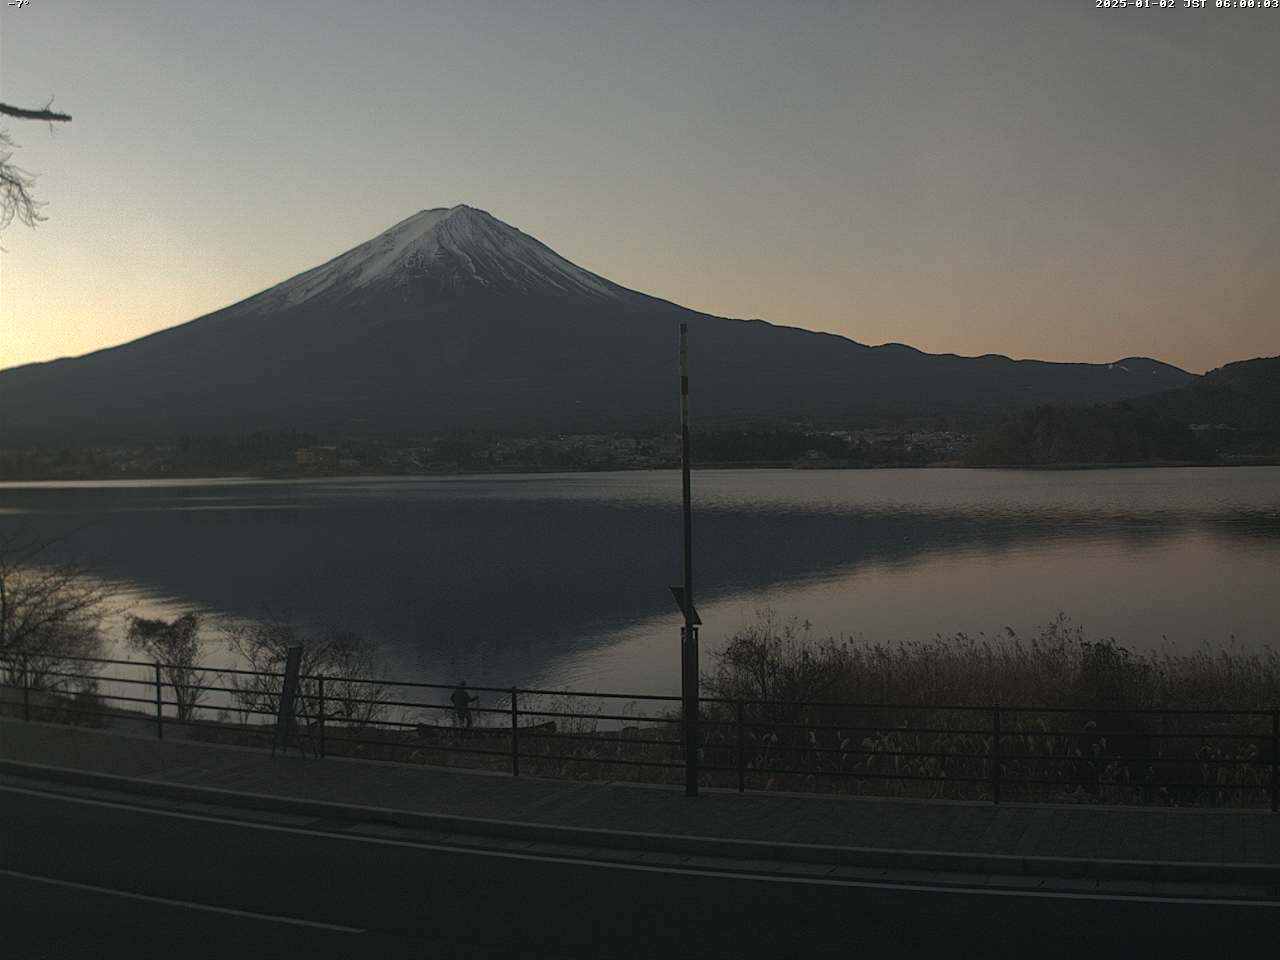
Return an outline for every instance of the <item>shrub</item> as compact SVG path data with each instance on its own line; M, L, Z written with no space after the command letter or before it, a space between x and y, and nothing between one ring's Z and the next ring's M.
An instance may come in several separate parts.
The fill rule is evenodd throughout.
M161 672L174 689L177 714L179 721L191 720L205 692L200 687L204 684L205 675L197 669L204 651L200 632L200 617L194 613L188 613L172 621L130 617L127 637L130 647L159 663Z
M311 632L285 618L267 617L249 622L224 623L221 628L230 649L253 674L231 674L232 697L244 723L254 716L275 716L278 712L280 690L289 646L303 646L300 670L299 713L313 721L320 718L319 679L324 676L324 720L359 728L386 717L386 687L372 678L376 667L372 644L357 632L332 630Z
M94 582L92 568L81 562L55 559L50 552L51 543L17 533L0 538L0 681L16 686L26 683L32 689L60 693L93 692L96 688L93 666L73 659L101 656L103 644L99 626L106 609L106 595ZM89 675L72 677L65 674Z

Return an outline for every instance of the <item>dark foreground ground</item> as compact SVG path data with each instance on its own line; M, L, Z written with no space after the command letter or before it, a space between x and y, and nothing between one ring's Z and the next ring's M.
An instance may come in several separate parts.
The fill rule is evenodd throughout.
M0 926L6 957L193 957L370 956L396 949L427 957L606 957L999 956L1185 955L1190 948L1268 943L1280 914L1274 906L1028 894L1004 890L940 890L816 879L729 876L664 866L660 855L650 863L584 863L491 849L464 851L428 846L395 831L282 817L237 820L227 811L172 810L60 793L48 785L10 783L0 787Z

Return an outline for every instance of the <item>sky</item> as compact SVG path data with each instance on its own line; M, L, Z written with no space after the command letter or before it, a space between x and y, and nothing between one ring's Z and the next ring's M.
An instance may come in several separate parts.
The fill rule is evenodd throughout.
M1280 348L1280 10L1097 9L1094 0L921 0L917 3L730 0L558 0L491 2L275 0L235 4L170 0L31 0L25 7L0 6L0 101L23 107L53 104L75 117L67 126L8 121L19 165L36 174L47 220L33 231L15 222L0 237L0 367L88 352L174 325L235 302L341 253L421 209L470 203L531 234L580 265L626 286L706 312L830 331L865 343L904 342L928 351L1101 362L1150 355L1196 372Z

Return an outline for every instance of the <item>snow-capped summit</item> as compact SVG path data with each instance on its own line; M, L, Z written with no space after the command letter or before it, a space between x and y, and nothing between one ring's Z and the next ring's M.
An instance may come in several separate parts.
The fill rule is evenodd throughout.
M297 276L272 289L271 294L292 305L301 304L323 294L342 295L375 285L402 286L424 282L443 290L478 288L518 294L542 293L583 295L613 299L627 296L631 292L569 262L542 243L486 212L461 203L455 207L423 210L325 264Z

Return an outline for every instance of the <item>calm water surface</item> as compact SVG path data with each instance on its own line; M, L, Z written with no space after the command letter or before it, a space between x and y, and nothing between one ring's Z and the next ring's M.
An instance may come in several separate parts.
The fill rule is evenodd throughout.
M430 680L673 692L679 623L667 586L680 580L679 474L673 471L632 473L290 481L170 481L0 485L0 527L63 536L66 550L97 559L125 609L155 615L197 609L231 618L277 612L311 622L360 629L376 638L385 671ZM708 471L695 473L695 581L705 654L765 606L810 620L817 631L891 641L954 633L1030 632L1063 610L1094 636L1112 636L1137 648L1230 640L1249 648L1274 643L1280 618L1280 467L1035 472L958 470L806 471Z

